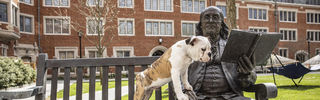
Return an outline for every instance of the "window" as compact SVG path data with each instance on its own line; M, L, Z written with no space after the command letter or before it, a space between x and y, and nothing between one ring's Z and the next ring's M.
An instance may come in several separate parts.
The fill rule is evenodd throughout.
M117 35L128 36L133 36L134 34L134 20L132 19L118 19L119 26L118 29L119 34Z
M173 7L172 9L172 0L145 0L145 10L149 10L164 11L172 11Z
M249 8L249 19L254 20L267 20L267 10L265 9L259 9L253 8Z
M183 37L184 36L189 36L187 37L191 36L194 36L195 34L196 26L197 22L186 22L182 21L182 33L181 31Z
M307 31L307 36L311 41L316 42L320 42L320 31Z
M249 31L250 30L257 32L268 32L268 29L267 28L263 28L253 27L249 27Z
M287 57L288 57L288 49L286 48L279 48L279 52L280 56Z
M182 5L181 7L181 11L184 12L201 12L206 6L205 7L206 3L205 1L207 0L182 0L181 5Z
M31 0L18 0L23 3L32 4Z
M7 56L7 53L8 45L2 44L1 46L2 50L1 48L2 55L0 56Z
M307 13L307 23L314 23L319 24L320 22L320 13Z
M280 12L279 16L280 14L279 18L280 16L280 21L283 22L296 22L296 12L290 11L280 11Z
M147 21L145 22L146 28L146 36L173 36L173 21L153 21L149 20L151 21Z
M70 34L69 23L69 18L52 18L44 17L45 27L44 26L45 30L45 34L48 35L68 35Z
M33 33L33 16L22 14L20 14L20 31L25 32Z
M0 3L0 21L8 22L7 9L7 4L3 3Z
M96 47L85 47L85 56L89 58L98 58L99 57L98 50ZM106 48L102 53L102 57L106 57L106 50L107 52Z
M217 5L218 8L221 9L225 18L227 17L226 6L227 5ZM236 7L236 17L238 20L238 15L237 12L238 14L238 9ZM220 4L222 3L218 2L216 2ZM224 2L223 2L224 4L226 3Z
M14 26L18 26L17 22L18 14L17 16L18 10L19 9L13 6L12 7L12 17L11 15L12 19L12 23Z
M134 3L133 5L134 1L135 0L118 0L118 6L121 7L131 7L129 8L133 7Z
M280 33L282 33L282 36L280 40L285 41L296 41L297 33L296 31L298 30L290 30L284 29L280 29Z
M113 55L116 57L133 57L134 55L133 56L134 48L132 47L113 47ZM122 71L128 71L128 66L123 66Z
M78 48L76 47L55 47L55 57L57 57L59 59L72 59L76 58L76 54L78 54ZM64 68L59 68L59 72L64 72ZM71 68L70 72L71 70L71 72L75 72L75 68Z
M320 5L320 1L318 0L306 0L306 4L315 5Z
M95 5L99 4L99 6L103 6L103 0L87 0L87 5L92 6L97 6Z
M316 55L320 54L320 48L316 48L316 52L315 53Z
M71 59L75 58L74 53L74 51L59 51L59 59ZM64 68L59 68L60 70L60 72L64 72ZM72 67L71 72L74 72L74 68L73 69Z
M102 20L98 21L100 20L87 19L87 35L98 35L98 33L99 29L101 33L99 34L103 34L103 25ZM96 27L97 26L99 27Z
M69 0L45 0L44 4L45 3L44 5L46 6L50 6L61 7L69 7Z

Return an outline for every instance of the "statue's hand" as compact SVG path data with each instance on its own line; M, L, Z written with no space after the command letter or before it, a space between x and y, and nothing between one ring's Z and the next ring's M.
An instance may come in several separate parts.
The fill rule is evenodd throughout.
M241 74L248 74L252 71L255 66L255 61L254 54L251 58L251 60L245 55L243 55L243 56L239 58L238 65L238 72Z
M187 95L188 99L191 100L197 100L197 97L194 91L190 90L184 90L184 94Z

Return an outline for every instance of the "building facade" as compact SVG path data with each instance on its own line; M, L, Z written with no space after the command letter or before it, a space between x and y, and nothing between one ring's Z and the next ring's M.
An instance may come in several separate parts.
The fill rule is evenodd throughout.
M78 22L83 26L90 24L89 20L74 10L76 7L72 5L78 3L78 0L0 0L0 46L1 50L0 54L3 56L13 56L21 58L26 62L35 63L38 53L47 53L50 59L62 59L79 58L81 49L82 58L97 57L97 50L86 38L82 37L81 48L79 46L79 39L78 32L71 27L72 21ZM195 26L199 19L201 11L209 6L216 6L222 9L226 17L226 4L225 0L114 0L115 6L119 11L119 15L111 22L119 26L115 33L120 40L109 45L103 53L103 57L127 57L160 55L168 49L173 44L177 41L191 36L195 34ZM318 54L320 50L320 0L278 0L277 3L272 0L236 0L237 25L238 29L271 32L281 32L283 35L274 51L281 56L304 61ZM87 28L79 28L86 36L94 34ZM68 12L62 16L53 12L61 10L61 9ZM95 4L95 0L88 0L88 4ZM274 17L276 9L278 16ZM131 16L126 16L129 12ZM126 66L122 69L126 70ZM62 68L59 72L63 72Z

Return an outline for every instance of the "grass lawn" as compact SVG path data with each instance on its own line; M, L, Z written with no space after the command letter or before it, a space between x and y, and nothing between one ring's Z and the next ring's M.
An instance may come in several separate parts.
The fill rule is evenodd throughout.
M300 87L296 87L292 81L292 80L283 76L279 75L275 75L276 82L278 90L278 96L270 100L319 100L320 98L320 74L306 74L300 83L298 84L299 79L295 79L295 81L298 85ZM273 77L272 75L270 76L258 76L258 78L256 82L256 84L261 83L273 83ZM165 90L168 86L166 85L162 87L162 90L163 100L168 100L168 91L165 91ZM255 98L254 93L244 92L245 97ZM150 97L150 100L155 100L155 93L154 91L152 97ZM122 97L122 100L128 100L128 95L126 95Z
M72 96L76 95L76 83L72 83L74 84L70 85L70 93L69 91L70 96ZM83 87L82 91L83 95L85 93L89 93L89 82L83 82ZM100 82L96 82L95 87L95 91L103 90L102 89L102 85L101 87ZM109 81L108 87L109 89L111 88L115 88L115 81ZM63 98L63 90L61 90L57 92L57 99L59 98ZM122 81L121 84L121 86L126 86L128 85L128 81Z

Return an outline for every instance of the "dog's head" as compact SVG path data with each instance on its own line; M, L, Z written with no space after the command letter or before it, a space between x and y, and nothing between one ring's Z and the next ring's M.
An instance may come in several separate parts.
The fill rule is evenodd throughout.
M210 39L202 36L194 36L192 37L191 37L185 40L185 41L188 46L186 47L190 47L188 49L188 53L191 58L195 61L207 62L212 58L211 45L209 40Z

